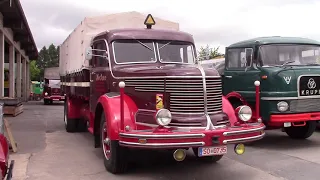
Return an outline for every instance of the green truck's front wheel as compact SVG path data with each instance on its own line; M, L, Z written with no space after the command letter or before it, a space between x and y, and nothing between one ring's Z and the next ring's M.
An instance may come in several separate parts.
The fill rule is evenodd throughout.
M310 137L314 132L315 131L317 126L317 122L315 121L308 121L305 126L293 126L284 128L284 129L288 136L294 139L306 139Z

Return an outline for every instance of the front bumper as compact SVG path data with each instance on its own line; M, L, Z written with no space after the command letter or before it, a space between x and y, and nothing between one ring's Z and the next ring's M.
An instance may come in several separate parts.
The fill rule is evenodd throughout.
M64 101L65 99L65 97L64 96L56 95L53 95L49 96L45 96L44 99L46 99L54 101Z
M270 122L277 123L294 122L308 121L313 120L320 120L320 112L311 112L309 113L305 113L287 114L275 114L271 115L270 120Z
M119 133L119 143L121 146L137 148L164 149L173 148L187 148L194 147L215 146L222 145L243 143L255 141L262 139L265 135L264 128L265 130L265 125L262 123L252 123L239 126L220 128L221 129L205 130L194 130L188 131L170 130L166 131L148 130L136 130L125 132Z

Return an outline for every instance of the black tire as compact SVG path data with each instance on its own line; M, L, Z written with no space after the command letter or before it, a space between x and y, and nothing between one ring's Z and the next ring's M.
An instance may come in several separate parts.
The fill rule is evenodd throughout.
M288 136L293 139L306 139L310 137L314 132L315 131L317 126L317 122L315 121L307 121L305 126L293 126L284 128Z
M101 150L103 155L104 161L104 165L107 171L114 174L119 174L123 173L127 171L128 164L127 155L128 152L126 148L119 146L119 142L114 140L109 140L109 144L110 154L109 158L107 158L104 149L104 136L103 134L107 128L105 128L105 124L106 122L104 113L102 113L100 123L100 134Z
M204 162L209 163L213 163L217 162L222 159L223 155L207 156L203 157L199 157L198 154L198 148L192 148L192 149L194 153L194 154L197 158L198 159Z
M77 124L78 121L77 120L68 118L68 107L66 102L64 105L64 118L65 128L67 132L77 132L77 126L78 122Z
M49 103L47 99L44 99L44 105L48 105Z

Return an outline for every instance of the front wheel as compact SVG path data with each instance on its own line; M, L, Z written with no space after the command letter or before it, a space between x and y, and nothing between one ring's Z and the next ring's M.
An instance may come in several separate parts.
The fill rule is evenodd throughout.
M195 156L200 160L204 162L213 163L217 162L222 159L223 155L217 155L211 156L199 157L198 154L198 148L192 148L193 151Z
M284 129L288 136L294 139L306 139L310 137L314 132L315 131L317 126L317 122L315 121L307 121L305 126L297 126L285 127Z
M127 159L127 154L128 152L126 148L119 146L119 142L115 140L111 140L109 134L107 130L107 126L106 122L105 115L103 112L101 116L100 127L100 137L101 147L104 159L104 165L107 171L108 171L114 174L119 174L125 172L127 169L128 162Z

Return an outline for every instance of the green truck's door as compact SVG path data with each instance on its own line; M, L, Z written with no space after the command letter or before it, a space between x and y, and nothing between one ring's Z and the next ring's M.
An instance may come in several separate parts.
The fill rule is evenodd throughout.
M227 51L226 64L223 79L223 94L226 95L231 92L235 91L239 93L247 99L247 100L255 97L255 90L254 81L260 80L259 76L260 72L258 69L252 67L252 60L253 48L237 48L235 49L230 49Z

